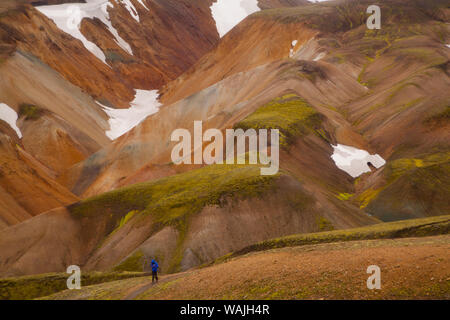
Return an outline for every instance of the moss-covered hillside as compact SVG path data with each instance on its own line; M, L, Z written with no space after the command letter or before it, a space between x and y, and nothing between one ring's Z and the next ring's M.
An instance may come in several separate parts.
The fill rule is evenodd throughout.
M286 94L286 95L276 98L267 104L259 108L253 113L241 121L235 124L234 127L236 129L240 128L245 130L250 129L280 129L280 145L286 147L291 143L294 138L312 132L322 136L326 133L319 128L324 117L318 112L302 98L295 94Z
M61 273L39 275L0 279L0 300L29 300L53 294L67 289L67 280L70 275ZM132 278L141 277L145 275L144 273L116 272L107 273L99 272L93 272L89 273L81 273L81 285L86 286L125 279Z
M251 252L262 251L279 248L300 246L313 244L374 239L389 239L411 237L423 237L450 233L450 216L443 216L428 218L416 219L378 224L370 226L345 230L336 230L317 233L293 235L261 242L243 249L224 257L217 259L217 263L222 262L234 257L246 254Z

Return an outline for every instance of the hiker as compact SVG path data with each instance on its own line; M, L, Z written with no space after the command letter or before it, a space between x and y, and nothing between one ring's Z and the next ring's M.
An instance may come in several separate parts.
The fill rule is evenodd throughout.
M158 276L157 274L159 267L158 263L153 259L151 262L152 272L152 284L156 278L156 282L158 282Z

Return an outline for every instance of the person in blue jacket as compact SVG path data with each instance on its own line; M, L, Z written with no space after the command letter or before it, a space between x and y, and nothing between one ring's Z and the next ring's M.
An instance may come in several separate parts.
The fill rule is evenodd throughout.
M158 273L157 275L159 267L159 266L157 262L153 259L151 262L152 274L152 283L156 280L157 283L158 281Z

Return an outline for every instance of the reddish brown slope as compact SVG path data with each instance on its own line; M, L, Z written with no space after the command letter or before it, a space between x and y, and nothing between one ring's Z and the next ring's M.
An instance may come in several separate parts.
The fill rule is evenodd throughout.
M220 81L236 73L248 71L258 66L288 57L292 41L297 39L300 45L313 37L317 32L306 27L301 23L280 23L274 20L248 17L221 39L217 47L202 58L190 69L174 81L170 83L161 90L161 101L166 104L170 104L187 97Z
M0 82L0 100L15 110L19 115L18 127L23 131L23 143L26 150L37 158L44 164L58 173L110 143L105 133L109 126L106 116L100 106L94 102L92 98L67 81L54 71L35 58L19 51L7 58L0 66L1 77ZM69 158L75 153L79 155L71 159Z
M56 207L64 206L77 201L79 199L63 187L54 181L54 177L50 171L26 152L7 135L0 132L0 227L3 227L19 223L33 216Z
M273 177L261 177L259 167L233 166L212 166L176 176L119 190L86 200L64 209L53 210L5 230L0 235L0 275L14 275L63 271L68 265L76 264L90 270L108 270L116 266L120 269L133 270L141 267L140 257L157 255L163 268L168 272L183 270L212 260L230 251L238 250L252 243L288 234L325 230L332 226L324 217L322 207L305 188L305 184L286 174ZM373 224L376 220L365 215L353 216L346 214L349 219L332 223L337 228Z
M125 59L107 59L113 69L103 63L94 56L77 40L59 30L53 22L29 5L21 5L21 1L7 1L0 4L0 101L9 105L19 114L18 124L23 134L22 147L47 170L52 179L68 168L110 143L104 132L109 129L108 118L101 108L92 98L116 107L127 107L134 96L133 88L156 88L183 71L211 47L218 38L209 10L208 3L192 4L188 2L171 1L151 2L151 12L136 3L141 18L140 26L123 6L115 2L110 11L112 22L133 49L135 55L131 56L118 47L104 25L98 20L83 19L82 28L88 38L95 41L106 53L112 49L110 57L119 56ZM25 211L33 215L73 201L76 197L59 185L71 200L64 201L52 192L48 192L47 203L43 205L37 201L35 207L31 209L32 196ZM17 192L4 193L4 201L10 203L12 197L19 196ZM2 188L20 190L11 181L3 182ZM40 184L39 177L29 176L29 187ZM28 169L27 163L20 163L24 159L18 159L16 165ZM12 131L8 130L7 134L14 138ZM17 179L21 175L17 170ZM9 211L14 210L12 204Z
M166 87L175 89L166 91L166 98L175 100L197 87L217 80L214 74L227 75L231 67L237 70L258 60L257 65L266 59L276 59L278 54L286 59L270 64L264 64L249 71L237 73L197 93L164 108L106 150L73 168L63 182L78 194L95 195L146 177L161 177L158 173L175 174L175 170L157 169L162 165L170 163L170 133L177 128L191 128L194 120L204 120L206 127L228 128L265 103L289 90L296 92L333 123L327 129L333 141L362 148L380 154L389 161L387 168L398 165L392 161L404 158L411 161L415 158L430 165L442 165L448 160L448 134L446 130L446 109L449 97L444 87L448 86L448 49L444 44L448 36L447 28L424 11L392 1L393 10L384 29L378 32L366 32L364 25L349 24L347 19L358 21L358 11L340 11L331 5L318 7L334 20L316 26L322 34L295 48L294 61L287 59L292 42L305 33L313 36L316 32L308 28L294 29L303 22L311 24L321 17L311 15L311 8L301 9L270 10L247 19L222 40L218 47L205 57L189 71ZM446 214L449 201L437 201L429 211L432 197L425 197L412 211L405 202L400 209L395 205L399 200L394 192L385 192L393 196L388 209L373 210L367 205L393 180L389 170L381 170L356 181L349 179L350 188L333 188L333 193L348 192L356 195L347 204L357 206L386 219L386 212L403 212L400 217L423 216L428 211L433 214ZM306 170L297 164L309 161L297 150L283 159L290 171L297 172L303 177L316 171L321 176L320 167ZM275 38L279 34L290 34L291 39L284 35L270 46L276 54L271 58L264 55L265 50L258 47L260 42ZM270 24L266 34L247 32L243 25L252 28L253 24ZM443 178L443 186L430 186L430 194L441 200L447 188ZM331 155L332 149L316 143L324 159ZM221 47L228 48L236 57L233 61L224 56ZM254 54L245 54L238 59L238 53L230 48L239 48L247 53L252 52L254 47L259 48ZM413 190L421 186L420 180L430 175L419 174L419 186L411 185L406 190ZM341 25L340 31L333 35L329 24ZM408 175L417 167L413 165L399 171ZM312 60L321 57L324 61L305 63L301 59ZM215 72L208 73L205 66L211 66ZM400 16L408 22L397 23ZM423 161L428 155L435 161ZM338 177L328 173L327 177ZM362 1L360 7L367 3Z
M104 132L108 127L105 115L97 104L87 95L35 58L20 52L11 51L12 47L1 47L0 52L1 59L0 68L0 100L15 110L19 116L17 124L23 135L22 139L18 138L15 132L6 123L2 122L2 163L0 185L1 190L0 201L2 205L0 216L2 226L18 223L32 216L76 201L77 197L65 188L55 182L56 175L110 143Z
M139 16L139 22L132 18L124 5L111 1L113 8L108 9L112 24L118 31L121 36L132 48L133 56L122 49L112 40L109 32L99 20L83 19L81 31L90 40L97 44L106 54L108 63L112 65L114 70L134 88L151 89L159 88L169 81L174 79L186 70L217 43L218 39L215 23L209 9L210 1L187 1L161 0L144 2L148 10L143 7L137 0L132 2Z
M112 64L112 69L94 56L77 40L62 31L49 19L29 5L18 5L2 14L0 21L0 42L15 45L20 49L34 55L60 73L68 80L86 91L96 99L108 105L125 108L133 98L133 88L152 89L158 88L169 80L173 79L189 67L218 41L218 35L209 10L208 2L192 4L188 1L157 1L149 2L149 11L136 1L134 3L140 15L140 23L134 20L123 4L112 2L114 8L108 8L112 23L123 39L129 43L134 53L133 57L119 47L112 39L112 35L100 20L83 19L81 28L86 37L98 45L104 51L108 63Z
M7 11L0 19L0 39L1 43L11 44L23 51L33 55L61 74L65 78L75 85L85 90L95 98L107 101L119 107L128 107L128 102L134 98L132 88L124 84L113 71L94 56L77 40L59 30L54 23L30 6L24 5Z

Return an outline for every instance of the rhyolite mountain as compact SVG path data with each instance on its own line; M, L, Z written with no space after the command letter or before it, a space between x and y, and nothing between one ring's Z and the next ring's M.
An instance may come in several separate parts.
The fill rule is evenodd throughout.
M0 121L0 275L17 275L64 271L68 265L77 264L85 270L141 270L144 258L157 257L166 273L189 269L255 243L285 235L364 226L380 222L448 214L450 210L449 54L449 9L446 1L376 1L356 0L323 2L259 0L259 9L220 38L212 8L217 1L144 0L114 1L107 8L108 19L87 17L81 21L79 31L105 58L103 62L83 42L62 30L43 13L42 6L66 4L73 1L6 1L0 8L0 101L16 111L21 137L4 121ZM280 154L280 172L274 176L261 176L258 165L175 166L171 159L171 133L180 127L192 131L195 120L202 120L204 128L279 128L283 136ZM133 110L139 91L158 90L159 110L113 141L106 135L112 125L108 110ZM338 168L331 157L338 143L381 155L387 164L355 179ZM383 13L381 30L366 29L366 7L378 3Z

